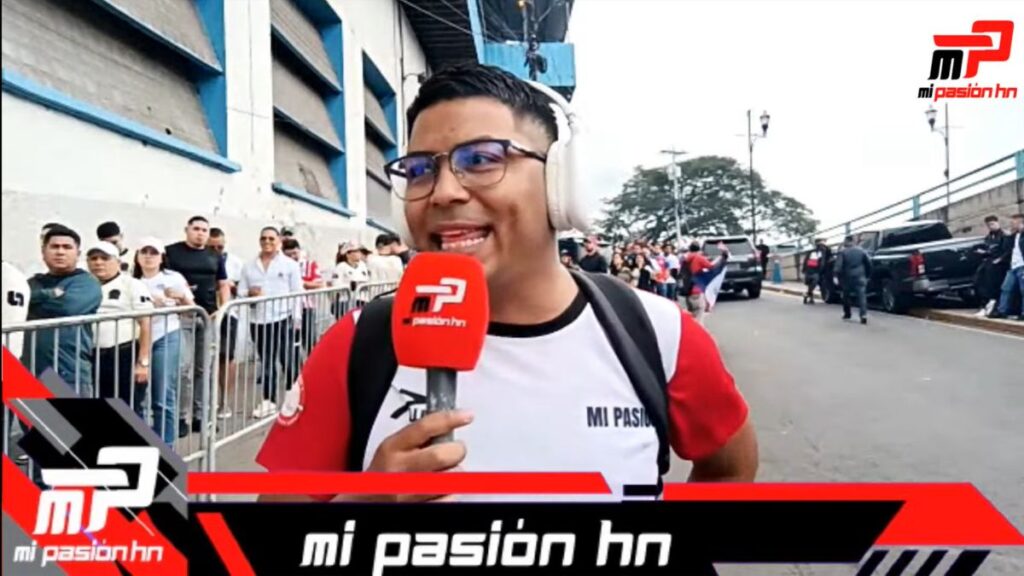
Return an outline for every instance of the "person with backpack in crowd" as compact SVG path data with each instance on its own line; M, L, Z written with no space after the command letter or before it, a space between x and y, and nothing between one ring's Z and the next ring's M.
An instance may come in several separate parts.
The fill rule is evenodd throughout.
M807 291L803 298L803 303L812 305L815 303L814 296L814 289L820 285L822 271L831 257L831 253L824 240L820 238L815 240L815 248L808 253L805 257L802 266L802 270Z
M690 479L696 481L753 481L758 464L756 441L747 406L710 335L673 302L629 288L608 275L569 271L557 259L556 230L587 229L584 210L561 212L548 207L583 193L573 181L554 178L546 165L559 162L569 175L576 121L568 102L549 89L528 83L499 68L468 63L440 70L424 83L408 112L409 152L386 165L396 204L394 215L417 249L469 255L480 261L487 279L490 324L477 368L459 374L459 410L430 413L408 408L425 394L425 371L398 366L390 342L391 315L408 313L392 309L392 298L376 298L358 313L350 313L329 330L313 352L256 458L270 471L342 471L433 472L453 469L519 471L601 471L618 500L625 485L656 486L668 469L670 450L693 463ZM343 496L342 498L414 501L437 499L446 495ZM452 432L459 440L430 444L431 439ZM267 496L265 500L303 500L308 496ZM561 129L555 115L566 116Z

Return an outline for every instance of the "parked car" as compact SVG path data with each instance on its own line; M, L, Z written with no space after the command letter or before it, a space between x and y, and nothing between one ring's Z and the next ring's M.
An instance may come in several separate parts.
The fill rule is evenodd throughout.
M857 242L871 257L873 268L867 291L869 298L879 298L884 310L891 313L903 313L918 299L932 298L941 295L955 295L969 305L977 305L975 286L976 273L984 258L976 249L984 243L982 237L954 238L942 221L916 221L871 229L859 232ZM834 259L826 264L822 280L822 290L826 301L839 301L839 290L832 278Z
M758 253L752 241L744 236L707 237L703 242L702 251L708 258L713 259L721 255L717 244L724 243L730 255L726 265L726 273L722 286L722 290L737 293L745 290L749 298L754 299L759 298L762 286L763 272L759 262Z

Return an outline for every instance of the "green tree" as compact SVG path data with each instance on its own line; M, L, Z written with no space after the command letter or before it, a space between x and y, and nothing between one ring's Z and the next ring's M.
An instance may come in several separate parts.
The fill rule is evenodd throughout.
M734 235L751 233L750 181L748 173L731 157L703 156L678 163L681 176L680 212L682 233L687 236ZM633 176L626 182L618 195L605 199L605 216L597 224L598 229L609 239L620 241L630 238L645 238L658 241L675 238L674 187L665 169L636 167ZM818 225L807 206L777 190L767 188L759 174L754 172L754 193L757 218L758 236L792 236L812 233Z

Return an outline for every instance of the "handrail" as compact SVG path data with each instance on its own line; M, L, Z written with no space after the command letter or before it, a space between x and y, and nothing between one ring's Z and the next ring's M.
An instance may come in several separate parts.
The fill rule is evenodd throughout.
M850 234L885 221L909 214L915 219L925 212L941 208L946 199L946 181L925 190L844 222L819 229L811 234L791 237L774 244L778 247L792 247L798 250L806 243L811 244L814 238L823 237L827 239L834 236ZM981 185L1020 171L1020 167L1016 165L1024 155L1024 149L998 158L950 180L949 197L958 202L989 190ZM998 170L975 179L973 177L997 167ZM960 186L953 189L952 184Z

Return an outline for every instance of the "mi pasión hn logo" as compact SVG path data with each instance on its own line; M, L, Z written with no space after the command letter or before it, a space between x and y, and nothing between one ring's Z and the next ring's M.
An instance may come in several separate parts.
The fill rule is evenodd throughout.
M962 80L957 83L938 84L934 82L918 89L918 98L928 98L934 101L942 99L1014 99L1018 97L1017 86L988 85L969 81L977 76L982 63L1006 62L1010 59L1014 27L1014 22L1007 20L980 20L974 22L970 34L952 34L934 35L935 49L933 53L928 80L936 81Z
M101 536L110 511L117 508L144 508L152 504L154 498L160 455L156 447L118 447L103 447L97 454L96 467L81 469L45 469L41 471L43 482L51 488L41 492L33 535L40 538L85 533L90 536L93 545L77 545L49 544L40 546L38 542L15 547L13 562L18 563L38 563L41 567L54 562L107 562L111 561L161 562L164 554L163 546L143 546L137 541L108 544ZM138 466L138 479L134 487L130 486L127 471L117 465ZM87 496L86 489L93 489L87 522L83 530Z
M465 327L467 323L463 318L435 316L448 304L460 304L465 300L467 282L463 279L446 277L441 279L438 285L423 285L415 287L417 296L413 301L411 313L414 315L405 319L405 323L414 326L449 326L459 328ZM433 316L417 316L422 314L433 314Z

